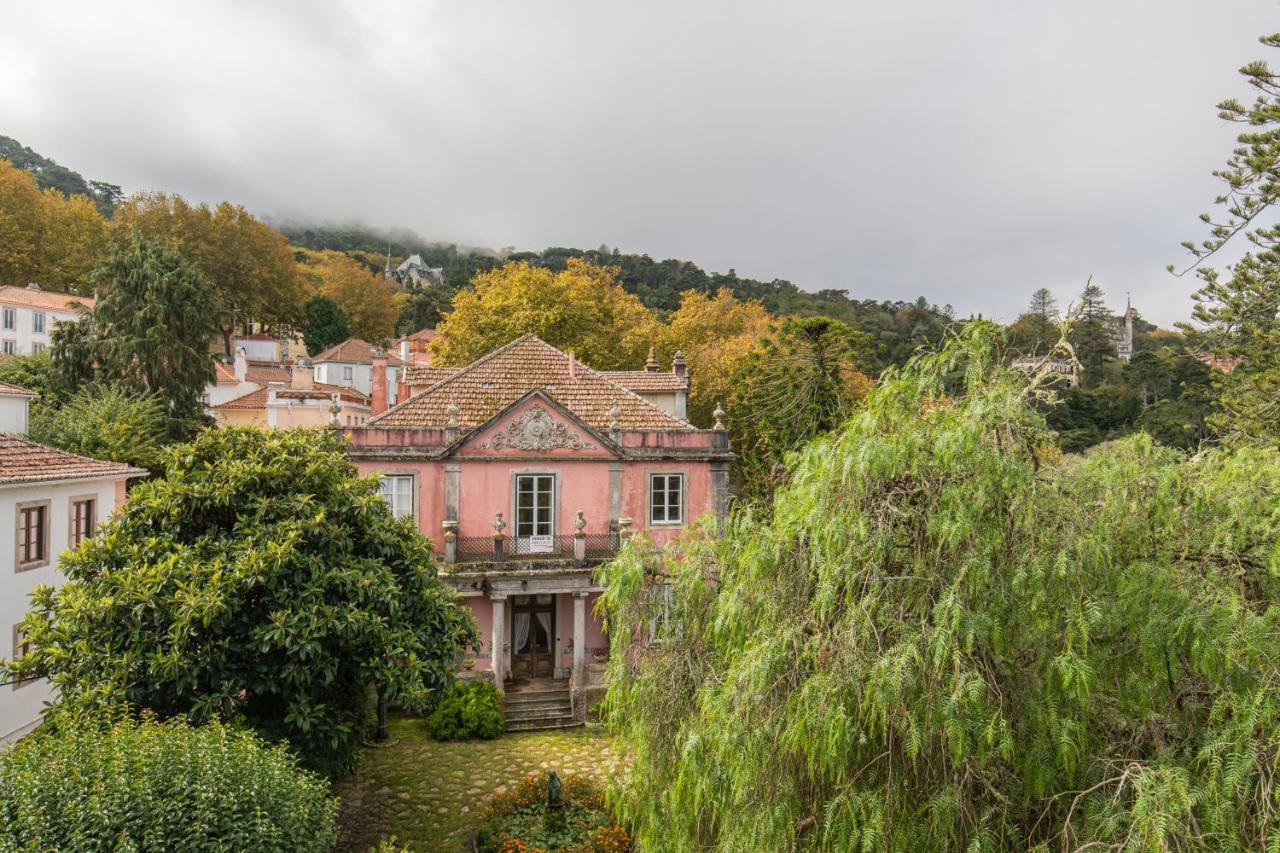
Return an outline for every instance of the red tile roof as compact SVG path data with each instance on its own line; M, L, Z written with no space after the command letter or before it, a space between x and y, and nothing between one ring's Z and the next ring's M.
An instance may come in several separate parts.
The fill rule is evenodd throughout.
M71 312L84 308L94 308L95 298L47 291L36 288L9 285L0 287L0 302L25 306L30 308Z
M35 443L21 436L0 432L0 484L37 483L73 479L104 477L115 477L126 478L146 475L147 471L122 464L85 457Z
M29 396L34 397L39 395L36 392L20 386L0 381L0 394L12 396Z
M350 338L330 348L312 358L313 363L332 361L367 364L372 362L374 347L367 342L356 338ZM390 365L402 365L401 360L391 352L383 352Z
M434 329L421 329L406 336L401 340L418 341L430 341L435 339L439 333Z
M338 393L341 400L351 403L367 405L370 398L354 388L330 385L322 383L314 383L313 389L297 389L288 387L277 389L277 397L284 399L308 399L329 400L332 393ZM235 409L239 410L266 409L270 388L260 387L241 396L209 407L211 409Z
M681 376L668 372L655 372L640 370L638 371L606 371L601 374L612 381L638 393L647 392L673 392L689 389L689 376Z
M291 364L279 362L248 361L245 381L262 385L274 381L281 381L287 383L291 382ZM236 384L234 365L226 363L219 359L215 359L215 365L216 383L221 384Z
M540 389L594 429L608 430L612 421L610 410L616 405L619 410L618 421L623 429L692 430L690 426L578 361L571 369L569 356L534 336L528 334L496 350L444 380L370 420L368 427L446 427L449 421L448 406L458 406L458 425L465 430L478 427L530 392Z
M427 366L406 366L401 380L407 385L413 387L430 386L453 376L460 372L464 368L437 367Z

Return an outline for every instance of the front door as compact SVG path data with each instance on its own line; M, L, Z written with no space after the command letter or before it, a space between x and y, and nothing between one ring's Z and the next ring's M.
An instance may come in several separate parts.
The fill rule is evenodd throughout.
M555 642L555 621L554 596L550 594L536 595L520 595L512 597L512 622L510 647L512 651L512 678L554 677L555 672L554 658Z

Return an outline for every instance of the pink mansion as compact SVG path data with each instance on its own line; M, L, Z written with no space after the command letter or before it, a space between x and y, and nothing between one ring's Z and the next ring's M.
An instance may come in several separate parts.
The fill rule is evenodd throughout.
M614 554L623 536L643 533L657 545L666 544L706 512L726 512L730 455L725 429L695 429L685 418L689 377L678 353L670 371L662 371L652 357L643 371L599 372L535 337L525 335L463 368L407 367L400 402L348 433L353 443L352 457L362 472L381 474L385 498L398 516L413 516L420 531L432 539L446 567L444 577L472 608L484 641L473 668L499 674L495 683L547 678L566 679L576 693L587 684L591 660L606 653L608 645L592 607L601 590L593 579L593 568ZM386 407L375 385L373 412Z

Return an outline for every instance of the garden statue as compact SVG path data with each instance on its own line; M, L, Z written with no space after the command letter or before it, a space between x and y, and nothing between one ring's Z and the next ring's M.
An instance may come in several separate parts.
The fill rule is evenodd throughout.
M544 827L550 832L560 832L564 830L566 825L565 805L562 795L562 784L555 771L548 771L546 811L544 817Z

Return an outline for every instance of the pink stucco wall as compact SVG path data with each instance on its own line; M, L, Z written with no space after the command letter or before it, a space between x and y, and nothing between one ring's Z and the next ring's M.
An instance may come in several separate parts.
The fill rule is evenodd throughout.
M492 614L493 603L487 596L469 596L462 599L465 606L469 607L475 619L481 638L481 649L478 654L472 649L467 655L474 655L476 660L475 670L486 671L491 670ZM573 635L573 595L569 593L556 594L555 609L555 631L558 667L571 668L573 663L572 641ZM603 627L594 610L599 593L590 593L585 602L585 655L588 663L596 650L607 650L608 641L604 634ZM511 619L505 619L504 624L509 633L511 626Z

